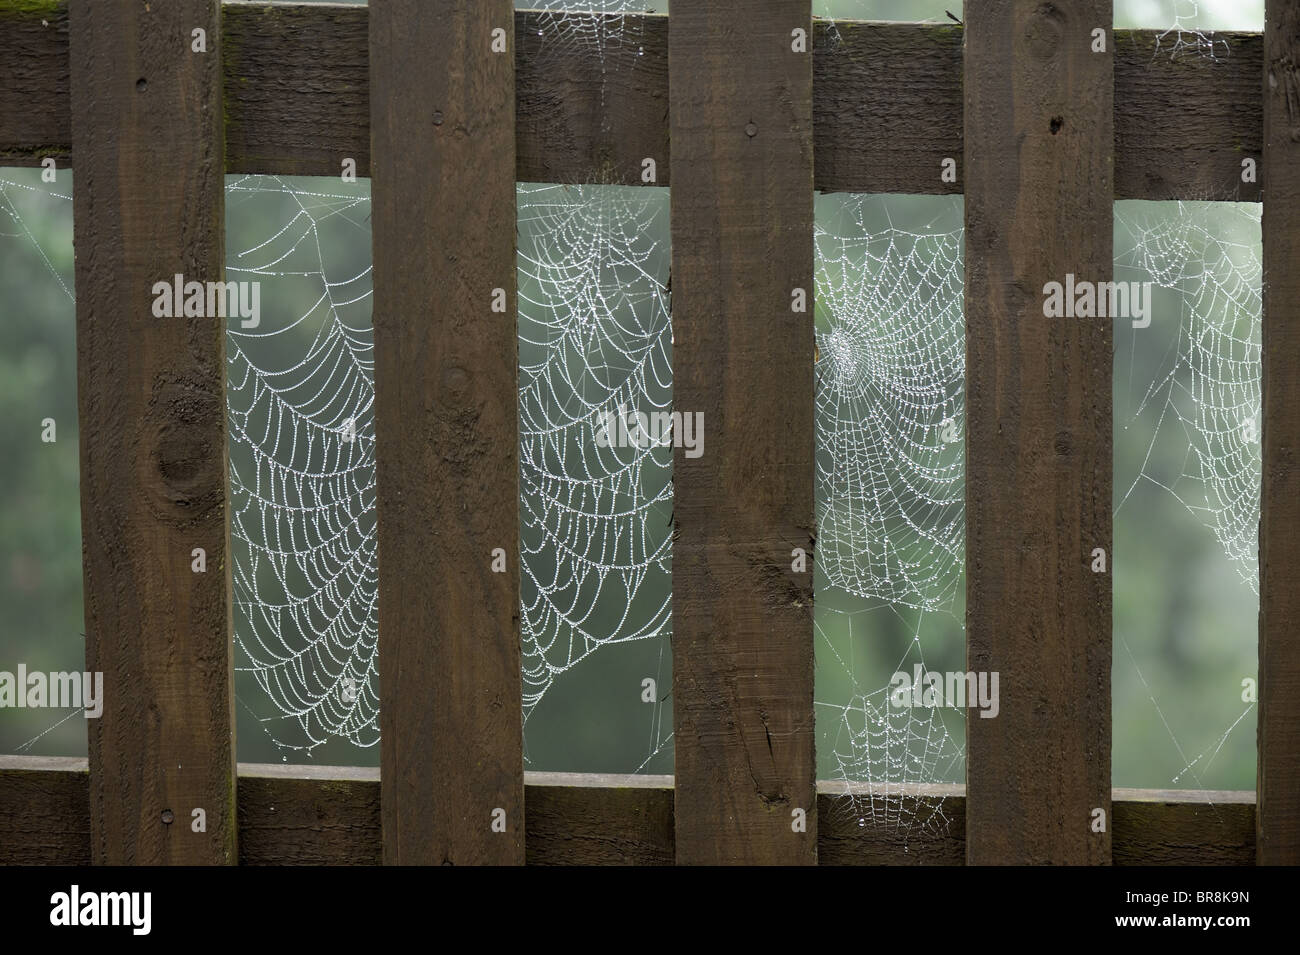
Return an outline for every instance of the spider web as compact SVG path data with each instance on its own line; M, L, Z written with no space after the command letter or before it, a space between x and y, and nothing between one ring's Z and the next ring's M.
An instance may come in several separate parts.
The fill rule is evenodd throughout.
M650 413L671 408L671 333L667 295L667 190L635 187L519 185L521 539L525 706L528 711L559 676L603 645L668 635L671 609L671 475L673 451L670 440L625 448L597 446L596 432L607 416L625 409ZM651 755L667 742L659 731Z
M269 317L259 329L244 330L232 322L228 338L232 538L241 544L233 561L240 670L251 673L275 708L261 723L281 748L310 750L337 736L363 747L378 743L373 376L369 265L340 268L327 265L339 228L353 241L368 235L368 196L339 191L335 182L312 191L274 176L232 180L227 187L231 221L240 222L244 202L279 202L256 242L227 256L230 276L264 282L263 301L304 300L312 303L303 313ZM634 187L518 185L519 248L521 576L524 705L526 717L560 676L603 645L667 635L670 607L671 444L601 449L594 441L598 423L621 407L650 411L669 407L671 394L666 248L656 235L666 229L666 191ZM662 712L657 707L651 756L664 746ZM287 734L276 722L296 724L297 734Z
M1119 347L1116 368L1118 441L1138 446L1142 460L1131 476L1116 474L1116 594L1127 601L1133 571L1124 562L1126 552L1178 564L1172 587L1182 605L1194 606L1200 592L1209 591L1217 616L1201 638L1202 620L1181 620L1178 611L1162 633L1140 632L1133 642L1117 614L1116 637L1158 722L1149 732L1167 736L1177 756L1176 768L1162 784L1177 785L1187 780L1197 789L1227 788L1204 782L1232 735L1256 705L1240 698L1240 678L1255 674L1255 623L1258 612L1258 536L1261 477L1261 309L1260 204L1182 201L1176 205L1127 200L1116 204L1116 277L1132 275L1155 282L1158 290L1151 329L1117 329L1117 344L1131 335L1131 344ZM1212 535L1220 557L1216 565L1194 552L1196 538L1179 538L1185 551L1177 555L1143 552L1139 534L1121 534L1128 520L1143 525L1154 492L1164 495ZM1162 704L1159 696L1183 684L1186 667L1213 670L1213 692L1194 703L1176 693ZM1253 770L1227 768L1214 778L1248 789ZM1153 344L1165 352L1153 366L1138 336L1161 335ZM1247 741L1227 749L1237 765L1254 760ZM1215 719L1227 721L1226 731L1212 730ZM1159 669L1141 662L1158 654ZM1188 737L1206 740L1200 747L1187 746ZM1235 573L1235 587L1223 578Z
M1185 469L1169 483L1143 471L1124 492L1115 510L1122 508L1139 480L1151 480L1163 487L1211 530L1245 584L1258 594L1258 533L1262 463L1259 439L1261 400L1261 263L1257 248L1225 237L1223 224L1234 219L1258 233L1262 206L1248 203L1178 203L1175 215L1144 202L1117 203L1116 222L1131 238L1131 250L1117 258L1117 265L1149 275L1159 287L1177 291L1182 309L1177 346L1167 372L1147 386L1133 415L1134 420L1152 411L1157 434L1167 426L1180 428L1188 445Z
M230 454L230 515L237 670L251 675L274 708L269 714L240 698L281 751L311 750L336 737L366 748L378 743L373 347L370 319L370 263L330 269L325 249L368 242L368 198L362 185L350 191L334 180L309 180L317 190L273 176L247 176L227 181L228 233L258 237L248 248L227 250L227 278L262 283L265 308L260 327L247 330L232 320L227 335L227 394ZM301 313L283 309L303 301L310 303Z
M870 787L838 801L837 810L855 814L859 825L900 829L904 834L947 829L942 800L931 784L959 779L964 769L962 714L933 707L899 708L890 704L889 676L879 676L892 663L892 672L928 672L927 649L944 656L942 629L959 627L957 599L964 567L964 470L962 432L964 385L963 258L958 203L890 197L818 196L815 232L817 336L816 414L818 711L819 763L833 780ZM932 220L917 232L895 226L891 214L898 206L909 223L928 211Z

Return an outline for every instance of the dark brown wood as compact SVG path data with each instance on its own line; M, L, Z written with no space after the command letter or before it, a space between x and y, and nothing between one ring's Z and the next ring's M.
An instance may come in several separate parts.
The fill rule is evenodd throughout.
M0 755L0 865L91 865L90 785L87 759L48 757L21 757Z
M673 651L677 862L710 864L815 863L816 837L811 573L795 574L790 567L793 547L810 549L813 532L813 324L812 53L791 51L796 28L811 36L810 0L729 1L674 6L670 22L672 181L671 196L675 413L703 415L703 453L694 457L677 447L674 460ZM792 292L806 292L806 311L792 313ZM794 831L794 813L802 812L804 831Z
M561 14L522 10L516 14L517 56L517 180L525 182L584 182L642 185L642 161L653 158L657 167L654 185L669 185L668 98L668 16L664 14Z
M818 865L930 865L959 866L965 864L965 803L963 786L946 784L909 785L905 793L866 784L821 781L818 785L819 823Z
M1092 29L1111 25L1110 0L1083 0L1066 6L1030 0L973 0L965 8L965 141L967 464L967 669L999 674L1000 715L967 720L967 861L972 864L1093 864L1110 862L1111 576L1090 570L1094 547L1111 557L1112 318L1045 318L1044 285L1074 276L1092 282L1110 281L1112 269L1112 56L1090 51ZM1093 831L1092 814L1104 811L1104 832Z
M956 25L896 24L841 21L817 24L814 87L815 178L817 188L824 191L896 193L956 194L961 193L962 132L962 28ZM956 182L946 183L941 180L943 158L953 158L958 165Z
M227 141L227 168L229 172L340 176L344 159L355 159L358 177L370 175L368 11L365 6L322 4L275 5L261 2L224 4Z
M239 764L239 840L241 864L371 865L382 860L378 771L361 768ZM529 773L525 773L529 864L671 864L673 859L672 777ZM1187 865L1249 865L1254 863L1255 811L1252 792L1117 790L1113 791L1115 864ZM89 861L88 778L85 759L0 756L0 865L83 864ZM928 814L941 810L949 823L905 830L875 824L846 793L843 783L819 782L818 863L833 865L962 865L965 858L963 786L923 785L907 797Z
M224 216L219 2L187 0L149 6L76 0L71 7L73 145L78 159L74 197L82 521L87 670L104 672L103 716L88 720L94 860L112 864L233 864L236 860L235 783L229 549L226 509L228 474L224 384L226 319L214 316L155 318L153 284L181 274L186 282L222 281L224 269ZM193 29L206 30L207 53L191 52ZM206 573L191 570L195 547L206 551ZM206 832L192 831L195 809L206 813Z
M1295 625L1300 613L1300 195L1300 0L1267 0L1266 11L1264 90L1265 142L1261 174L1264 196L1262 219L1263 265L1262 308L1262 452L1263 458L1260 539L1259 702L1257 791L1259 795L1258 863L1300 865L1300 648Z
M564 773L527 773L526 782L528 865L673 865L674 858L673 776L599 776Z
M382 737L384 861L390 864L524 863L523 776L519 610L513 11L509 0L372 0L370 7L374 301L380 704ZM492 52L493 30L505 31L506 52ZM504 561L504 572L493 572L494 552ZM499 291L505 310L492 310Z
M239 789L240 865L381 865L383 857L381 826L379 769L368 768L297 766L269 764L240 764Z
M46 156L53 156L61 168L68 164L71 140L68 16L66 0L45 0L20 4L14 9L0 3L0 165L39 165Z
M1255 861L1255 796L1249 792L1115 789L1112 794L1113 816L1113 861L1115 865L1144 866L1252 865Z
M958 26L839 22L815 27L814 90L816 187L824 191L954 193L961 192L961 31ZM359 175L369 175L368 12L363 5L225 3L227 172L338 176L343 157L356 158ZM659 185L669 185L667 16L624 15L622 33L639 42L616 44L598 59L581 43L545 44L543 13L517 10L517 180L640 184L640 158L656 158ZM1115 32L1115 194L1117 198L1258 200L1258 185L1240 183L1240 159L1262 153L1262 116L1258 85L1263 58L1260 34L1225 33L1217 58L1155 56L1156 31ZM70 153L66 35L60 27L58 0L53 21L39 9L0 12L0 164L35 165L47 154L65 164ZM938 163L944 156L959 159L957 183L941 182ZM573 19L574 34L592 30Z
M1259 201L1259 182L1242 183L1242 159L1249 157L1259 160L1262 143L1262 117L1258 87L1262 58L1261 35L1239 32L1215 34L1216 57L1189 55L1172 58L1167 37L1161 52L1157 52L1158 31L1116 31L1113 36L1114 82L1115 197L1155 200L1196 199Z

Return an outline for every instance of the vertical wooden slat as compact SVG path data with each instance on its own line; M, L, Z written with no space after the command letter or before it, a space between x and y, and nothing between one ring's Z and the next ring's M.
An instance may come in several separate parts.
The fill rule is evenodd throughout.
M1260 545L1260 578L1257 863L1300 865L1300 642L1295 625L1300 616L1300 447L1300 177L1300 1L1268 0L1265 14L1264 147L1262 166L1263 316L1263 458Z
M369 9L379 572L379 648L384 860L390 864L524 863L524 849L518 547L516 262L513 10L509 0L372 0ZM497 549L505 572L491 570Z
M195 0L147 4L73 0L70 11L80 442L87 669L104 672L104 714L88 721L94 861L109 864L234 864L236 855L235 784L224 379L225 320L218 317L155 317L153 285L182 273L186 281L220 281L224 272L223 157L219 1ZM191 570L195 547L206 552L206 573ZM193 832L194 809L205 810L206 832ZM206 52L193 52L194 30L205 30Z
M676 857L682 863L813 863L817 857L810 573L792 572L792 548L811 550L813 515L813 282L812 55L792 50L797 29L810 38L810 0L684 0L673 5L669 24L672 254L675 412L703 414L703 455L675 451L674 505L679 535L674 546L673 633ZM792 312L794 289L806 292L806 311ZM794 831L795 809L805 811L805 831Z
M1056 3L1039 0L970 0L965 7L965 296L967 339L967 633L969 670L999 672L1000 715L989 719L967 711L967 859L970 864L1106 863L1110 862L1110 782L1112 318L1045 318L1044 287L1048 282L1110 281L1112 269L1113 80L1110 0ZM1092 52L1092 30L1107 32L1107 53ZM1091 571L1094 548L1105 550L1107 574ZM1105 811L1105 832L1092 830L1095 809Z

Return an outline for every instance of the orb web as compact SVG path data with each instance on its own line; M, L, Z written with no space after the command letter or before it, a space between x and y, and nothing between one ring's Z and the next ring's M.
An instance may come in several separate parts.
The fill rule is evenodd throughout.
M856 816L859 825L897 829L907 836L947 828L943 784L960 776L965 762L961 711L890 705L890 677L878 663L883 629L904 629L906 639L897 657L885 660L898 672L928 674L927 655L934 657L936 619L954 629L964 564L964 355L962 231L953 224L952 206L918 230L894 226L895 197L819 196L815 232L817 347L816 361L817 639L819 760L846 794L834 810Z
M668 411L671 405L671 335L667 291L667 191L635 187L520 184L518 201L520 228L519 268L521 541L525 706L530 708L560 675L604 644L666 635L670 624L671 472L673 451L670 441L627 447L601 447L595 438L604 420L622 410Z

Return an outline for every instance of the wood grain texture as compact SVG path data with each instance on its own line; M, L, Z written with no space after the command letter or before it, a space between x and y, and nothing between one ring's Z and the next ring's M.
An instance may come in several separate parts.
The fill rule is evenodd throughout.
M527 773L526 782L528 865L673 865L675 855L672 776L598 776L564 773Z
M76 1L71 6L73 145L77 157L74 220L83 553L87 669L104 673L103 716L88 721L94 860L114 864L234 864L236 847L227 449L224 385L226 320L218 317L154 317L152 285L181 273L187 282L221 281L225 271L219 2L186 0L152 6ZM191 53L191 30L206 29L208 53ZM206 812L206 832L192 832L191 813L198 807ZM206 551L206 573L190 569L194 548Z
M241 865L373 865L382 860L378 771L346 767L239 764L239 840ZM541 865L672 864L674 853L672 776L610 776L529 772L525 774L528 863ZM1252 792L1114 790L1114 863L1117 865L1250 865L1254 863L1255 811ZM85 759L0 756L0 865L83 864L89 860L88 779ZM964 786L922 785L913 796L884 798L918 798L929 815L939 810L948 820L902 830L895 821L880 825L847 795L842 782L819 782L818 863L825 865L961 865L965 862Z
M672 311L674 334L674 412L703 415L704 452L695 458L677 447L674 462L673 647L677 862L696 864L810 864L816 861L816 831L811 574L791 571L791 549L813 547L813 323L812 52L791 52L793 29L811 30L809 0L732 1L676 5L670 19ZM793 289L806 290L806 312L792 313ZM796 809L806 814L806 832L791 831Z
M1261 173L1264 196L1262 219L1263 262L1262 477L1260 544L1259 698L1257 790L1259 797L1257 846L1259 864L1300 865L1300 645L1296 627L1300 615L1300 191L1300 0L1267 0L1263 90L1265 106L1265 143Z
M1113 816L1113 863L1118 866L1171 866L1224 865L1247 866L1255 863L1255 811L1254 794L1247 792L1115 789L1112 794Z
M961 193L962 125L962 27L946 25L839 21L816 24L814 91L815 179L819 191L946 194ZM947 156L958 161L958 181L948 184L941 180L941 162Z
M1102 864L1110 862L1111 595L1109 574L1090 571L1094 547L1111 556L1112 318L1045 318L1044 285L1071 275L1092 282L1109 281L1112 269L1112 57L1090 51L1091 29L1111 24L1110 0L1081 0L1068 6L1031 0L974 0L965 7L965 82L967 641L969 671L1000 673L1000 715L967 720L967 861L972 864ZM1092 832L1092 811L1106 811L1106 832Z
M0 865L67 865L88 866L92 863L91 850L90 782L87 759L44 757L21 757L0 755Z
M1215 57L1190 53L1172 56L1168 36L1161 45L1158 31L1114 31L1114 81L1115 197L1155 200L1185 199L1259 201L1259 182L1242 183L1242 159L1249 157L1259 161L1262 145L1262 117L1258 87L1262 58L1261 35L1238 32L1214 34Z
M226 81L227 164L228 172L340 176L344 158L356 159L358 176L370 175L368 10L365 6L325 4L272 6L267 3L226 3L224 57Z
M518 543L518 466L513 15L510 0L373 0L370 7L374 304L380 709L382 739L384 861L391 864L524 863ZM507 51L492 52L493 30L505 30ZM496 549L504 551L505 573L490 570ZM496 289L504 293L504 313L491 310ZM496 810L504 811L505 831L492 830Z
M962 191L962 28L952 25L840 22L815 25L814 88L816 187L824 191L954 193ZM343 157L357 158L359 175L369 175L368 12L364 6L228 2L224 5L227 172L338 176ZM630 42L615 43L598 59L582 41L546 43L544 13L517 10L517 180L640 184L640 158L657 158L659 185L669 185L667 16L624 15L622 33ZM1156 55L1157 31L1115 32L1115 194L1117 198L1258 200L1258 185L1240 183L1240 159L1262 151L1262 114L1258 86L1262 60L1261 34L1217 33L1216 58ZM54 21L37 9L0 15L0 164L35 165L47 153L65 162L70 152L66 37L57 24L65 0L50 0ZM957 183L940 182L938 161L947 156L959 159ZM571 16L566 35L592 34L595 25Z
M379 772L374 769L240 764L239 790L240 865L328 865L332 864L379 865L383 859Z
M818 865L925 865L958 866L965 865L965 801L961 785L925 784L907 787L908 792L886 791L877 786L823 781L818 783L819 825Z
M66 2L48 2L11 10L0 4L0 165L39 165L46 156L54 156L60 168L68 165L71 141L68 14Z
M655 185L669 185L668 96L668 15L581 14L520 11L516 14L517 56L517 180L527 182L588 182L642 185L642 160L651 157L657 165Z

